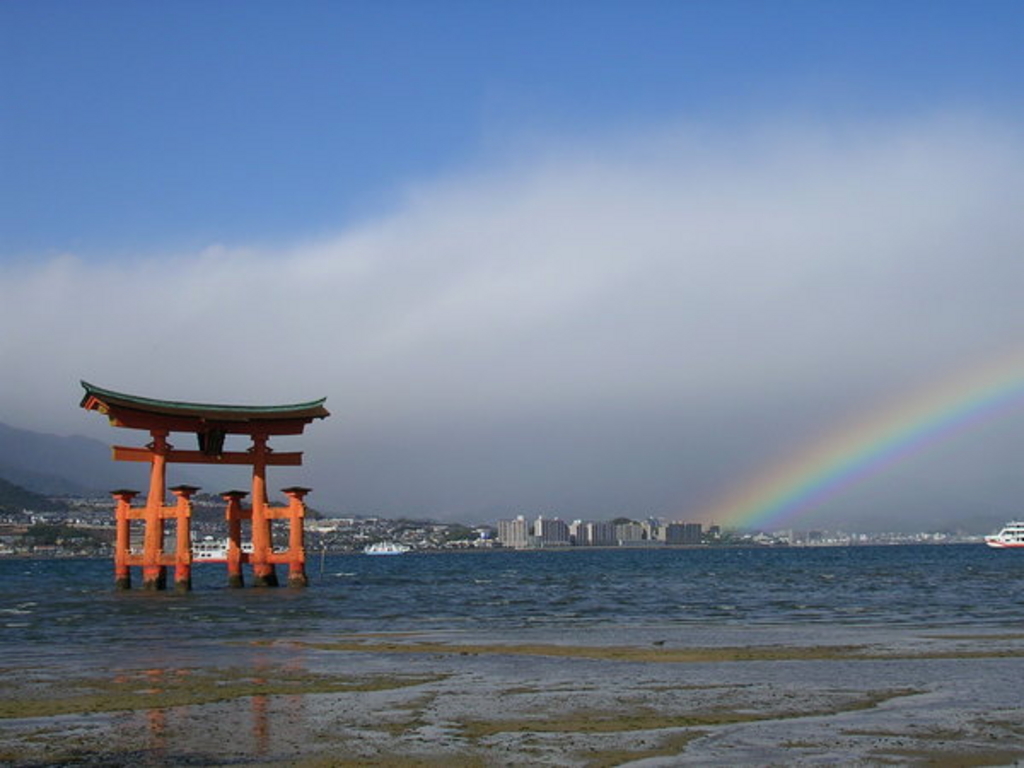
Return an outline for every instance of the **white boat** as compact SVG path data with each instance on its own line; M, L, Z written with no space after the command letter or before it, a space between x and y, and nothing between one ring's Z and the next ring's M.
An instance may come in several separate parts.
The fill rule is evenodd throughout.
M985 543L989 546L995 548L1024 548L1024 522L1014 521L1007 523L996 535L990 535L985 537Z
M206 536L201 540L193 542L192 547L193 561L217 562L226 561L229 541L227 538L217 539L211 536ZM240 549L245 553L252 553L252 542L243 542Z
M399 555L408 552L411 548L405 545L396 542L382 541L366 546L363 551L366 555Z

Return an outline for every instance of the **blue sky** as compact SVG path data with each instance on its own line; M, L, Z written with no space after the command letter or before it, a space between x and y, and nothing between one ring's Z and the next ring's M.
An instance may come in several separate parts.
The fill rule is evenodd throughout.
M654 514L684 520L834 433L993 360L1019 359L1023 378L1024 206L1024 4L1017 2L40 2L0 2L0 328L0 422L23 428L132 443L78 407L78 380L142 395L205 402L282 403L326 397L334 416L307 434L308 466L280 482L311 485L327 511L481 520L519 512L591 517ZM808 511L808 526L880 527L897 516L907 527L962 524L982 531L1017 513L1024 490L1024 407Z
M42 2L0 4L2 145L0 259L24 259L71 250L91 258L113 258L221 243L263 243L319 235L397 205L406 184L499 157L535 135L577 138L680 119L729 126L782 114L830 120L964 108L1020 116L1020 74L1024 69L1024 8L1017 2L423 2Z

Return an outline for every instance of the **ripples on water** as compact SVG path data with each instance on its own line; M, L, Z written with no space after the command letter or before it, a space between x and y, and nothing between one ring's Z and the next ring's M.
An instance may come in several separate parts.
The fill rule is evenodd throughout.
M106 560L0 560L0 648L40 646L73 648L126 641L151 644L169 640L244 640L306 637L351 632L514 629L542 625L559 628L639 624L774 624L813 623L922 626L997 626L1020 621L1024 588L1024 553L992 551L981 545L785 549L611 550L414 554L397 557L337 556L310 562L311 587L306 590L227 590L223 564L196 566L192 594L113 592L112 564Z

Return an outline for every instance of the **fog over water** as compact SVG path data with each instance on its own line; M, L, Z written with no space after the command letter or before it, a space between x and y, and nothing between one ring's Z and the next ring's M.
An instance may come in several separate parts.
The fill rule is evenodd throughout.
M81 377L103 387L162 398L208 402L280 403L326 396L333 417L278 447L307 450L307 467L275 472L273 486L300 480L315 487L312 503L330 512L432 515L444 519L484 520L521 512L597 517L653 514L681 520L812 441L929 386L1023 347L1024 144L1015 128L983 115L958 113L838 124L791 119L719 129L683 120L584 139L570 135L514 143L474 165L408 185L400 204L368 221L291 244L217 243L196 252L138 254L130 260L51 253L0 268L0 323L0 359L5 362L0 421L20 427L129 444L145 442L77 409ZM1018 512L1024 491L1024 409L1019 404L999 417L917 456L809 514L808 526L921 527L962 524L983 530Z

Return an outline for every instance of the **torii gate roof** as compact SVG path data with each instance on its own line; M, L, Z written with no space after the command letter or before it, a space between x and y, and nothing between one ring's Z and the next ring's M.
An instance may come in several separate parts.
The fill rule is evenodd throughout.
M211 430L237 434L301 434L306 424L331 415L324 406L326 398L296 404L261 406L206 404L156 399L112 391L81 381L85 393L80 406L107 415L113 426L142 429L161 429L184 432L204 432Z

